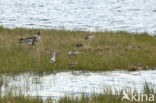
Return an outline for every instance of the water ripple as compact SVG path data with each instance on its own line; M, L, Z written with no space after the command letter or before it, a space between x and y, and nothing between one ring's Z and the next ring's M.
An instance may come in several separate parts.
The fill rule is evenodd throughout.
M156 25L155 19L156 17L156 0L147 0L149 1L143 0L50 0L52 1L46 0L27 0L23 1L19 0L1 0L0 3L0 9L1 7L0 14L0 25L11 28L17 27L40 28L49 28L60 29L60 26L64 26L64 29L75 30L95 31L98 30L102 31L107 30L114 30L112 31L120 30L124 30L132 32L147 32L151 34L155 34L156 33L156 29L154 25ZM31 24L36 24L34 25L29 25Z

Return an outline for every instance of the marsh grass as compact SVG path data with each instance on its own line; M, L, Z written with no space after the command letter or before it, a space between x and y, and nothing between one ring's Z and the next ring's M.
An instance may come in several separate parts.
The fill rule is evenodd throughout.
M13 29L9 29L0 27L0 73L8 73L31 72L50 72L66 70L77 70L96 71L101 70L128 69L128 70L147 69L156 68L156 45L155 47L156 41L156 36L151 36L146 33L130 33L121 31L115 32L108 31L102 32L90 32L76 31L54 30L32 29L19 28ZM39 31L41 32L41 40L37 42L35 46L24 44L19 43L20 38L32 36ZM56 63L50 65L50 56L49 51L56 51ZM75 51L83 52L77 56L68 56L67 54L70 50ZM85 40L85 37L87 33L97 36L93 39ZM78 65L74 67L71 67L67 64L77 61ZM77 48L73 47L78 43L82 43L84 47Z
M25 96L22 94L20 94L16 96L15 93L14 93L11 91L10 91L4 95L2 96L1 88L3 84L2 78L0 78L0 103L43 103L43 99L39 97L35 97Z
M0 99L0 103L43 103L43 101L40 97L36 98L38 97L35 98L27 96L28 97L22 96L13 96L10 94L9 94L5 96Z
M146 94L154 94L155 92L154 86L152 85L148 85L147 81L146 83L145 81L143 92Z
M144 101L138 102L139 101L134 101L122 100L123 95L123 91L125 91L131 99L131 97L132 93L137 94L138 94L137 90L132 90L131 88L127 89L115 90L110 89L112 88L104 88L103 92L102 92L99 94L93 93L89 95L84 94L76 96L65 96L57 100L52 97L44 98L44 99L41 97L36 97L24 96L21 94L16 95L12 92L11 91L9 92L4 96L0 97L0 103L156 103L156 99L155 97L153 102ZM154 94L156 97L156 92L153 86L150 86L146 83L145 82L144 87L142 92L148 95L150 94Z
M1 89L3 82L2 83L2 78L0 76L0 100L1 98Z
M73 96L72 97L70 96L66 96L60 99L59 102L60 103L156 103L156 99L154 96L154 101L136 101L122 100L123 95L123 91L125 91L128 95L130 98L131 100L132 96L132 92L134 95L140 93L136 90L133 91L133 93L131 89L123 89L119 91L115 90L115 92L114 92L110 89L104 89L104 91L102 93L98 94L94 94L94 93L90 96L85 95L79 96L75 96L77 97ZM150 86L146 83L144 85L143 93L148 94L146 95L154 94L156 97L156 91L154 91L154 87ZM137 96L136 98L138 98Z

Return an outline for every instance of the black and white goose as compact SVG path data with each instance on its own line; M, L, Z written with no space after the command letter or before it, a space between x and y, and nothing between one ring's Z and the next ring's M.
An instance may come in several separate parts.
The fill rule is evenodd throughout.
M39 34L37 34L32 37L22 38L19 40L21 44L22 43L26 43L34 45L37 40L41 39L40 34L40 32L37 33Z

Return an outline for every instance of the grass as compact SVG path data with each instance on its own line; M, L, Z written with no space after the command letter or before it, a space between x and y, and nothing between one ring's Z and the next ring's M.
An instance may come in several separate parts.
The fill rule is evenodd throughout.
M113 93L111 89L106 89L102 92L103 93L97 94L94 93L90 96L85 95L85 94L81 96L66 96L62 98L60 98L57 102L57 103L156 103L156 99L154 96L154 101L150 102L149 101L145 101L145 96L143 101L137 101L133 100L133 101L126 100L122 100L123 94L123 90L119 91L115 91L115 93ZM26 97L21 95L19 96L14 96L10 93L7 93L9 94L2 97L0 97L0 103L56 103L56 102L54 99L50 97L46 99L43 100L41 97L33 97L35 98L27 96ZM156 95L156 91L154 91L154 87L150 87L146 82L144 85L143 93L147 94L148 95L152 94ZM125 90L128 95L130 98L131 100L132 96L132 91L127 89ZM134 95L139 93L135 90L133 93L134 93ZM150 97L149 95L148 99ZM138 98L137 96L136 98Z
M25 96L15 96L15 97L11 95L6 95L8 96L5 96L0 99L0 103L43 103L43 100L40 98L24 97Z
M113 93L111 89L107 89L105 90L100 94L96 95L98 94L94 94L90 96L83 95L79 97L74 97L74 96L72 97L66 96L60 99L59 102L60 103L156 103L156 99L154 96L153 100L155 101L146 101L146 98L145 96L143 99L145 100L139 99L138 98L140 97L137 97L138 95L138 93L135 89L133 92L131 90L127 90L126 88L126 92L131 100L131 101L123 99L122 101L123 94L123 90L119 91L115 91L115 94ZM147 97L148 98L150 97L151 94L155 96L156 95L156 91L154 91L154 87L151 86L151 88L146 82L144 85L143 94L147 94L149 97ZM137 100L136 102L133 98L132 100L132 92L133 94L134 95L136 94L137 95L136 97ZM141 99L142 97L140 96Z
M132 70L143 69L151 69L156 67L156 45L155 47L156 41L156 36L151 36L146 33L130 33L122 31L114 32L109 31L101 32L93 32L73 31L59 30L29 29L21 28L9 29L0 27L0 73L9 73L32 72L49 72L69 70L77 70L96 71L100 71L120 69ZM33 45L22 44L18 42L20 38L32 36L39 31L41 32L41 40L38 41L36 45L32 46ZM56 51L56 58L57 62L53 64L50 64L50 56L49 51ZM73 51L78 51L82 53L77 56L68 56L67 53L72 50ZM97 36L93 39L85 40L85 37L87 33ZM79 65L73 67L67 64L77 61ZM77 48L73 47L78 43L82 43L84 47Z
M0 99L1 97L1 88L3 83L1 77L0 78Z

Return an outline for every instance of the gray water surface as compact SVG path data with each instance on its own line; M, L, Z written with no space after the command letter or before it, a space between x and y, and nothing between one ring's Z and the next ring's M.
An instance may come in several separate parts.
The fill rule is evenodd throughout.
M136 89L138 92L142 92L145 81L146 82L151 86L156 87L156 70L150 70L146 71L137 71L133 72L121 71L117 71L97 72L87 72L77 71L71 72L73 71L64 72L60 72L55 74L43 75L38 75L27 73L17 75L13 76L6 75L2 75L3 83L2 88L1 86L2 95L8 94L6 93L10 91L14 93L18 94L19 92L26 96L28 95L31 96L51 97L56 98L62 97L66 95L79 95L83 94L90 95L94 92L95 93L101 93L105 89L111 88L112 90L116 89L117 90L127 89L129 88L132 90Z
M156 0L0 0L0 25L11 28L18 27L38 28L59 29L77 30L90 31L95 31L114 30L112 31L121 30L133 32L147 32L152 34L156 34Z

